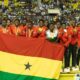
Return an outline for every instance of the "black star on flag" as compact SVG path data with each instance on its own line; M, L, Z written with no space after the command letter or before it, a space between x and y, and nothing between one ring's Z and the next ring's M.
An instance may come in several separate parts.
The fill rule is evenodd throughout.
M30 67L33 66L29 64L29 62L26 64L25 65L26 69L25 67L26 71L28 68L30 71Z

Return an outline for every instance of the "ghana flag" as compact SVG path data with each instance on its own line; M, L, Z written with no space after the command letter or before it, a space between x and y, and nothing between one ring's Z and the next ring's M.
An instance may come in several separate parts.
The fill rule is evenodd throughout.
M64 51L64 47L60 45L55 43L51 43L44 39L35 39L22 37L12 36L4 34L0 34L0 80L57 80L59 77L61 67L62 63L63 55Z

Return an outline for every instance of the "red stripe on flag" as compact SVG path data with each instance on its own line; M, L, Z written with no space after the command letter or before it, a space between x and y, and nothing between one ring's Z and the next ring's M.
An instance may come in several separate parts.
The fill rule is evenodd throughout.
M57 60L62 60L63 59L64 51L64 47L58 44L49 42L47 40L39 38L40 39L34 38L28 38L24 37L12 36L4 34L0 34L0 51L3 51L18 55L31 56L36 57L40 57L52 59Z

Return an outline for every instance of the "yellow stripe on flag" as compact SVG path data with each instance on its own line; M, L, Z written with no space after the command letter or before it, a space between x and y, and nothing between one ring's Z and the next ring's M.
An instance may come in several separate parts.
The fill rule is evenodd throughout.
M12 54L5 52L0 51L0 71L8 72L16 74L28 75L32 76L36 76L48 78L53 78L57 79L59 76L60 71L62 63L62 61L55 60L43 58L37 57L24 56ZM25 65L26 64L27 66L28 62L31 66L30 69L27 69Z

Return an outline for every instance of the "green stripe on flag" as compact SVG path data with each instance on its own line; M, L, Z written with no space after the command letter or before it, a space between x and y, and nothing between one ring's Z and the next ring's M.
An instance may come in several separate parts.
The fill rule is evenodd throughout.
M39 77L31 76L25 75L15 74L4 72L0 71L0 80L55 80L57 79L52 79Z

